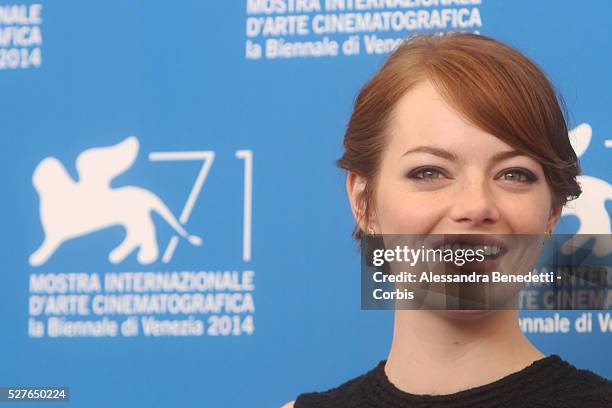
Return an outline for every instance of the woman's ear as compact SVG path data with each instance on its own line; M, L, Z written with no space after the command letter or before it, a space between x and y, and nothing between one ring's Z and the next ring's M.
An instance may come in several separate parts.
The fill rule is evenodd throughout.
M553 232L560 219L562 212L563 206L559 204L555 204L551 209L551 210L548 221L546 227L546 231Z
M365 224L365 208L364 193L366 185L366 180L364 177L360 176L353 172L348 172L346 179L346 187L349 200L354 218L362 231L366 231L367 226Z

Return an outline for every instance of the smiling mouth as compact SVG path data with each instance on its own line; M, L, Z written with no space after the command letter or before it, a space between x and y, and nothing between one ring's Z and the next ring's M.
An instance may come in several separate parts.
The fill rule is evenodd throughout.
M460 249L464 251L468 250L473 251L478 251L483 254L488 259L495 259L504 255L508 250L508 246L502 241L489 235L478 235L471 234L467 235L446 235L444 238L433 243L433 248L436 249L449 250L456 251Z
M459 273L481 272L485 273L490 272L497 268L501 259L508 251L508 246L502 241L490 235L486 235L467 234L465 235L445 235L444 238L433 243L433 249L445 251L452 250L456 255L458 250L462 250L464 254L477 254L478 258L468 262L466 259L464 265L458 265L454 262L444 262L451 269L458 269Z

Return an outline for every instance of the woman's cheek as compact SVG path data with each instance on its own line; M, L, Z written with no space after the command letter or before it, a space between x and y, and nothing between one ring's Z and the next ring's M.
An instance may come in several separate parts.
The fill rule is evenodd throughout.
M544 232L548 218L547 205L540 200L513 200L507 199L501 206L501 217L514 233L519 234L536 234Z
M417 199L414 194L409 197L403 197L394 202L388 202L393 205L382 206L379 218L381 229L383 233L394 234L428 234L434 228L443 216L443 210L439 204L434 203Z

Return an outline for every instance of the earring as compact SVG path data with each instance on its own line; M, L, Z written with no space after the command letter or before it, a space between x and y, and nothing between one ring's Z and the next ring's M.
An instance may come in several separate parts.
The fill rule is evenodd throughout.
M552 232L548 230L547 230L544 232L544 236L546 240L547 240L551 238Z
M370 226L368 226L367 229L367 233L370 235L375 235L376 233L374 229Z

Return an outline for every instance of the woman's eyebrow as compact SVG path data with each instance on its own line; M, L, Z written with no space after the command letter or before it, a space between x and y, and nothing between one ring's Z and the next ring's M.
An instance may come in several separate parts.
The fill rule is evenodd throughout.
M500 161L509 159L518 156L526 156L523 152L516 150L508 150L510 151L505 151L497 153L492 157L492 161Z
M402 156L403 157L409 154L414 153L428 153L442 158L448 160L453 161L457 161L457 155L454 153L444 149L438 147L428 146L419 146L406 151Z
M426 153L430 154L452 161L457 161L457 155L447 150L431 146L419 146L409 150L405 152L402 156L403 157L409 154L416 153Z
M419 146L406 151L401 157L414 153L426 153L430 154L446 159L450 161L457 161L457 155L449 151L444 149L431 146ZM525 154L518 150L510 150L506 151L499 152L492 156L491 161L500 161L509 159L518 156L525 156Z

